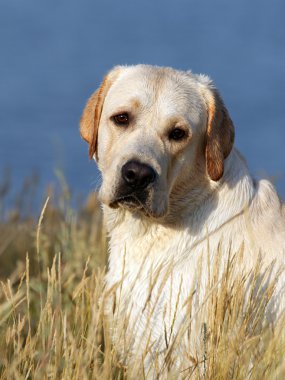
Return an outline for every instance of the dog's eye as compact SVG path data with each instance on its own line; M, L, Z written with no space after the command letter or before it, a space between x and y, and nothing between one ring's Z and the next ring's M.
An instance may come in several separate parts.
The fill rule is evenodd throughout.
M183 129L179 128L176 128L174 129L170 132L168 137L169 137L170 140L180 140L184 138L186 134L186 133Z
M129 123L129 117L128 113L124 113L120 114L113 116L113 119L116 125L121 126L127 126Z

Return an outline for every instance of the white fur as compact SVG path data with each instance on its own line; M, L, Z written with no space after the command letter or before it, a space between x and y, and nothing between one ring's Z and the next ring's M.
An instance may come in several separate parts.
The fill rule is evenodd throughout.
M250 270L261 255L264 266L269 265L276 258L278 265L284 265L285 233L285 219L281 203L272 185L267 181L254 182L241 155L234 147L224 163L224 174L218 182L212 181L207 174L202 146L204 139L208 117L204 94L214 89L211 80L206 76L141 65L132 67L118 67L119 74L106 97L99 127L98 156L103 179L100 195L104 205L104 215L110 239L109 271L106 278L107 290L117 286L115 319L129 316L128 330L133 333L132 349L136 352L147 340L147 326L151 331L151 340L153 351L162 351L166 349L165 334L175 336L185 316L185 302L199 281L204 287L210 269L207 265L208 255L212 264L221 242L221 265L227 265L229 250L236 253L244 243L243 267ZM153 166L159 175L147 211L151 211L154 215L148 216L141 210L120 207L115 209L109 207L120 181L122 164L133 157ZM175 117L190 129L191 138L180 150L169 143L164 134L168 119ZM110 115L126 109L136 114L136 124L128 129L117 128L110 121ZM132 110L133 98L141 102L138 110ZM284 283L284 276L280 282L279 293ZM179 311L173 326L175 309ZM281 303L272 307L284 308ZM202 264L201 279L198 269Z
M222 254L221 261L225 266L228 259L229 251L236 253L244 243L244 269L249 270L255 266L260 252L265 267L276 258L280 265L284 264L285 232L285 223L281 211L281 203L273 187L266 179L254 185L246 167L238 152L234 150L227 160L224 178L216 192L215 208L212 207L212 198L193 208L191 204L182 211L179 220L179 229L175 229L142 219L128 211L122 210L112 210L104 205L104 212L110 236L110 246L109 269L106 279L109 288L123 280L118 292L120 300L120 314L132 310L130 323L140 345L145 332L148 317L143 315L142 310L146 303L149 294L150 276L154 277L157 270L161 271L159 278L165 280L164 276L169 272L169 268L173 267L171 275L167 275L166 283L161 290L158 282L152 291L152 302L155 303L158 296L159 301L151 321L152 337L157 343L156 348L165 349L164 330L170 331L180 286L181 292L179 303L180 309L189 296L198 277L197 271L201 260L204 265L200 281L204 286L208 277L207 258L208 246L212 263L220 242L222 246ZM279 313L284 307L284 303L271 304L273 314ZM284 274L279 285L279 292L284 292ZM183 317L183 311L175 323L178 330ZM187 194L189 200L192 194Z

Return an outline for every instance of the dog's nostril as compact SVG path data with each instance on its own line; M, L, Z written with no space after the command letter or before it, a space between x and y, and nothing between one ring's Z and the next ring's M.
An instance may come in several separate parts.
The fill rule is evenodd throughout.
M130 182L135 180L136 176L136 172L135 174L134 170L130 170L126 172L126 176L127 180L131 181Z
M134 187L142 189L146 188L150 183L154 182L156 175L154 169L150 166L146 164L141 163L137 161L128 161L122 168L122 177L125 182L128 186Z

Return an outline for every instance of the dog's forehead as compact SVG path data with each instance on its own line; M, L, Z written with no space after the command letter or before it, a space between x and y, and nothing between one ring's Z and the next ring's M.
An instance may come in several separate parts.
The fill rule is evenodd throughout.
M195 75L188 73L174 70L174 69L140 65L140 66L127 67L123 69L111 88L106 98L106 107L111 111L116 108L120 109L124 107L141 107L142 109L149 110L154 106L162 112L170 115L175 114L196 113L197 117L202 112L204 104L200 89L200 84Z

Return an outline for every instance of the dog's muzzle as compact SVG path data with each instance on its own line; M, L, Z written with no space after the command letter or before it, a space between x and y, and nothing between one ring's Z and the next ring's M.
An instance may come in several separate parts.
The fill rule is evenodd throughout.
M121 179L120 184L117 190L116 198L114 202L112 202L111 207L118 207L119 204L123 204L132 208L144 208L148 198L149 194L149 189L151 185L155 182L157 175L154 169L150 165L134 160L130 160L123 165L121 171Z

